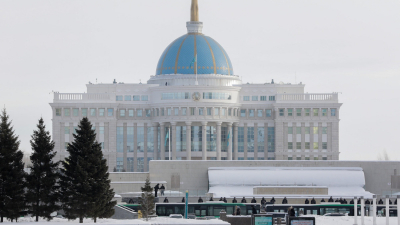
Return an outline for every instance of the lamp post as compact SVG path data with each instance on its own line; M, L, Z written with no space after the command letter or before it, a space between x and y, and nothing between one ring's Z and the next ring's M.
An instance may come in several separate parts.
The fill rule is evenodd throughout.
M185 206L185 219L188 219L188 190L186 190Z

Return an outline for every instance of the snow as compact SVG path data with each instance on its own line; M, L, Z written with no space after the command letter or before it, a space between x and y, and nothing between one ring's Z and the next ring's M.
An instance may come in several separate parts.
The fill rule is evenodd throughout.
M362 196L365 198L372 198L373 194L364 190L365 182L364 173L360 167L344 167L340 168L324 167L321 168L317 167L266 167L224 168L212 167L208 169L209 183L209 193L213 193L215 197L234 197L243 196L247 197L258 196L253 194L253 188L262 186L275 187L328 187L328 195L324 196L321 195L317 197L341 197L352 198L355 196ZM280 197L279 195L267 195L269 196ZM301 197L300 195L292 195L294 197ZM302 197L310 197L303 194ZM290 195L285 195L286 197L290 197Z
M205 224L209 225L220 224L229 225L229 223L217 219L209 220L204 220L182 219L178 219L170 218L161 217L157 218L153 218L148 221L144 221L143 219L127 220L103 219L98 219L96 223L95 223L90 219L84 219L84 224L100 224L107 225L107 224L114 225L112 224L123 225L159 225L178 224L182 225L201 224ZM80 224L79 220L69 221L66 219L54 218L52 221L48 222L46 220L42 219L39 220L39 223L36 223L34 218L20 218L17 224L22 225L47 224L45 225L72 225L76 224L76 225ZM1 224L16 224L7 221Z

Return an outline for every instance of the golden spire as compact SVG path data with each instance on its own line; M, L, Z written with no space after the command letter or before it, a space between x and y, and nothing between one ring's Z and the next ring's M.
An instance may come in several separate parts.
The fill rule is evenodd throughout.
M198 2L197 0L192 0L191 7L191 21L195 21L197 22L199 21L199 17Z

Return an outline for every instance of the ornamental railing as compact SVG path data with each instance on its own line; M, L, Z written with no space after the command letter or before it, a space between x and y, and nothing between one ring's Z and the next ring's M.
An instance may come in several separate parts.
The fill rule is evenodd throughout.
M54 93L54 102L68 102L87 101L115 101L115 94L109 93Z
M276 97L276 101L279 102L330 102L337 103L338 101L338 93L319 93L307 94L309 93L303 94L288 94L284 93L286 94L277 94Z

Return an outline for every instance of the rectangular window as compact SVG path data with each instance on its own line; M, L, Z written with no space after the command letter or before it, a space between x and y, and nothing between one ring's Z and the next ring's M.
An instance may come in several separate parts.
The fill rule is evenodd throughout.
M138 117L142 117L143 115L143 110L141 109L137 109L137 115Z
M65 108L64 111L64 116L70 116L70 109L69 108Z
M293 116L293 109L288 109L288 116Z
M156 115L158 118L159 114L159 109L157 107L156 111Z
M171 110L172 112L171 108L167 108L167 116L171 116Z
M293 127L288 127L288 134L293 134Z
M243 101L250 101L250 96L243 96Z
M124 97L125 101L131 101L132 97L129 95L125 95Z
M249 117L254 117L254 109L249 109Z
M70 128L68 127L64 127L64 134L70 134Z
M185 116L187 115L187 108L182 108L182 115Z
M206 126L206 130L207 146L207 151L210 151L215 152L216 150L216 140L217 136L216 127L214 126Z
M302 109L296 109L296 115L298 116L302 116Z
M141 101L148 101L148 95L142 95L141 97Z
M322 127L322 134L327 134L327 127Z
M331 110L331 116L336 116L336 109L334 108L332 109Z
M82 109L81 108L82 113L82 117L87 117L87 113L88 115L87 110L86 108Z
M170 100L185 99L189 99L189 97L190 93L188 92L178 92L176 93L162 93L162 95L161 99L164 100Z
M211 116L212 115L211 111L213 110L211 108L207 108L207 116Z
M310 149L310 142L305 142L305 149Z
M132 100L135 101L140 101L140 95L133 95L133 96Z
M155 128L153 127L147 127L147 152L154 152L154 144L155 138L154 134Z
M176 151L181 152L182 152L186 151L186 126L176 126Z
M322 109L322 116L327 116L327 109L325 108L326 109Z
M305 116L310 116L310 109L305 109Z
M258 96L252 96L252 101L258 101Z
M313 127L313 134L318 134L318 127Z
M125 109L120 109L120 117L125 117Z
M202 126L192 126L191 129L191 151L197 152L201 152L202 150Z
M74 117L78 117L79 115L79 109L75 108L73 110L73 115Z
M203 108L199 108L199 115L204 115L204 109Z
M318 160L320 159L316 156L314 156L314 160Z
M105 109L99 109L99 116L102 116L102 118L105 114Z
M268 147L267 145L268 149L268 152L275 152L275 128L273 127L268 127L268 134L267 139Z
M296 149L300 150L301 148L301 142L296 142Z
M109 109L111 108L107 109L108 111L108 115L109 117L113 116L113 109Z
M319 149L318 142L314 142L313 145L313 149Z
M267 100L266 96L260 96L260 101L267 101Z
M263 115L263 110L258 109L257 111L257 115L258 117L262 117Z
M297 155L296 160L301 160L301 155L300 157L298 156Z
M326 150L327 148L327 142L322 142L322 149Z
M164 116L165 115L165 111L164 108L161 108L161 116Z
M296 127L296 134L301 134L301 127Z
M279 109L279 116L284 116L284 109Z
M269 101L275 101L275 96L269 96Z
M288 142L288 149L293 149L293 142Z
M99 129L99 134L104 134L104 126L100 126Z
M144 152L144 127L142 126L138 126L137 129L137 151L140 152Z
M257 160L264 160L264 157L257 157Z
M244 157L238 157L238 160L244 160Z
M209 92L204 92L203 95L203 99L216 99L227 100L231 100L231 95L229 93L225 93Z
M65 142L64 149L67 149L69 145L69 143L67 142Z
M254 157L248 157L247 160L254 160Z
M246 109L242 109L240 110L241 114L240 116L242 117L246 117Z
M177 116L179 115L179 108L174 108L174 115Z
M266 109L266 117L271 117L272 115L272 110L270 109Z
M127 157L127 172L134 172L134 157Z
M232 109L228 109L228 116L232 116Z
M247 127L247 148L248 152L254 152L254 127Z
M61 116L61 108L56 108L56 116Z
M127 142L127 152L134 152L134 137L135 139L134 132L134 127L132 126L128 126L127 129L127 136L126 134Z
M192 107L190 109L190 115L193 116L195 115L195 109L196 108Z
M129 109L128 111L129 113L129 117L133 117L134 115L134 110L133 109Z
M214 108L214 114L215 116L219 116L219 108Z
M104 142L100 142L101 148L103 151L104 149Z
M238 138L237 136L238 142L238 152L244 152L244 127L238 127Z
M225 116L226 112L226 110L227 109L223 108L221 110L221 116Z
M305 134L310 134L310 127L305 127Z
M319 116L319 109L313 109L313 116Z
M116 97L116 101L123 101L123 96L121 95L117 95Z
M258 152L264 152L264 134L265 130L264 127L258 127L257 130L257 140L258 146L257 148Z
M322 157L322 160L327 160L327 157Z
M293 157L292 156L288 156L288 160L293 160Z
M90 116L94 116L92 117L96 116L96 109L90 109Z
M147 117L151 117L151 109L147 109L145 110L146 116Z
M310 160L310 157L307 157L306 155L305 160Z
M116 167L116 171L118 172L122 172L124 171L123 164L123 157L117 157Z

